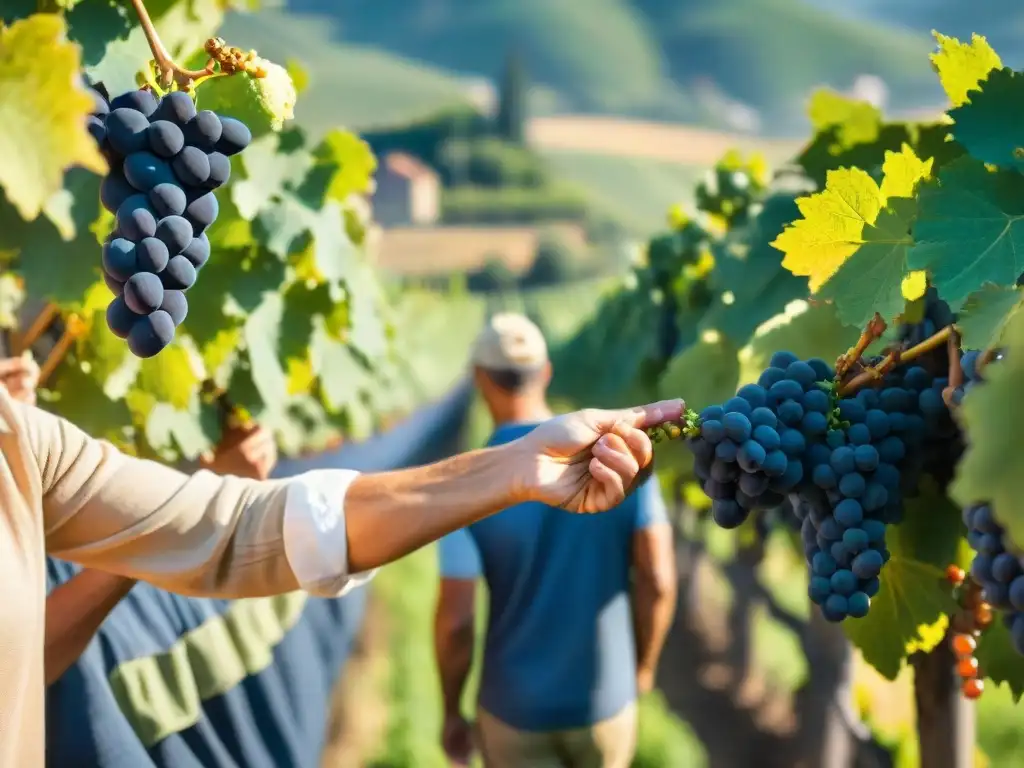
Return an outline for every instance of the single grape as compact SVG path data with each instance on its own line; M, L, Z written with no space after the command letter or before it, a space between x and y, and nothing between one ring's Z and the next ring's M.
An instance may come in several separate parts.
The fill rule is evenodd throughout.
M819 551L812 559L811 563L812 573L816 576L831 577L837 569L836 560L829 554Z
M169 216L180 216L184 213L187 202L185 193L181 187L176 184L168 183L161 183L154 186L148 193L149 200L157 216L161 218Z
M137 110L128 108L116 108L107 117L105 122L107 138L113 150L121 156L126 156L143 150L148 146L147 133L149 122L147 117Z
M774 412L770 409L766 407L755 407L749 417L752 426L756 428L762 426L769 427L775 429L778 425L778 420Z
M982 532L995 534L1002 532L1000 527L996 521L991 508L988 504L977 505L974 509L973 526Z
M172 290L187 291L196 281L196 270L186 257L179 254L170 259L166 267L160 275L163 285L167 289Z
M785 491L789 491L802 481L804 474L804 467L802 462L798 459L794 458L790 458L783 473L773 479L771 485L774 490Z
M901 476L899 471L893 464L882 462L876 468L872 476L873 481L878 483L891 492L900 488Z
M118 282L123 283L137 272L136 245L125 238L115 238L105 242L102 251L102 266L105 273Z
M994 556L991 569L993 579L998 582L1008 584L1014 580L1020 573L1020 566L1016 558L1011 554L1007 552L1002 552Z
M767 454L763 446L752 440L746 440L740 447L737 452L736 461L743 470L748 473L752 473L762 466L765 460Z
M126 200L132 196L137 194L137 190L131 185L120 171L112 169L110 173L104 178L100 188L100 201L104 208L111 213L115 213Z
M715 457L723 461L734 462L737 460L738 448L737 444L730 440L724 440L717 444L715 450Z
M774 450L768 452L766 457L762 465L762 470L770 477L778 477L784 474L788 465L788 460L785 454L780 450Z
M845 547L852 553L857 554L868 548L869 542L868 533L861 528L849 528L844 532L842 541Z
M754 428L752 435L753 439L761 445L767 451L775 450L781 446L781 440L779 434L774 428L766 425L761 425Z
M808 590L809 598L816 604L820 605L826 601L832 593L830 580L826 577L820 576L813 576L810 580Z
M820 464L813 469L812 474L812 480L816 486L824 490L828 490L837 487L838 483L838 477L834 470L828 464Z
M110 102L110 108L114 110L123 108L136 111L149 118L157 108L157 100L153 93L147 90L141 90L131 91L116 97Z
M757 382L763 388L768 389L777 382L786 378L784 369L770 367L764 371L763 371Z
M787 401L780 404L777 409L777 414L780 421L784 424L791 427L795 427L799 426L804 415L803 407L797 402L793 401Z
M185 145L185 138L181 128L168 120L158 120L151 123L147 132L149 146L153 153L163 158L169 159L181 152Z
M193 238L191 225L185 218L177 216L170 216L161 219L154 229L155 236L164 242L170 253L179 254L190 245Z
M121 296L123 293L124 283L115 279L104 271L102 271L102 277L105 284L112 293L116 296Z
M712 419L701 422L701 436L707 441L712 444L717 444L725 438L725 430L721 421Z
M718 500L729 499L733 499L736 493L736 488L735 484L729 483L718 483L712 480L709 480L704 483L704 491L710 498Z
M858 445L854 450L854 458L857 469L864 472L873 471L878 465L880 460L878 450L870 445Z
M880 588L880 579L876 576L865 581L862 590L868 597L872 597L876 596Z
M229 157L242 151L252 142L252 134L244 124L237 120L227 117L221 117L222 131L220 139L216 142L215 150Z
M750 438L752 430L750 420L742 413L731 412L724 415L722 422L726 436L738 443L740 443Z
M863 509L860 503L856 499L846 498L839 502L836 506L834 512L835 519L844 527L851 527L859 525L863 519Z
M91 116L101 117L106 116L110 110L110 106L106 98L95 87L88 87L89 94L93 100L93 108L91 112Z
M191 224L195 235L200 234L216 220L219 210L218 200L213 193L207 193L192 201L187 207L184 216Z
M846 433L841 429L833 429L827 431L825 444L833 450L846 445Z
M124 175L131 185L142 192L146 192L161 184L176 184L176 180L167 162L150 152L140 151L126 157L123 166Z
M136 242L146 237L153 236L157 228L157 221L145 195L138 194L129 198L118 208L116 216L117 229L124 238Z
M806 448L806 441L802 433L796 429L789 428L783 430L779 433L780 441L780 446L787 455L794 456L802 454Z
M890 428L888 415L885 411L877 409L872 409L867 412L865 422L873 439L880 439L889 434Z
M857 589L857 579L852 571L846 569L842 569L836 571L830 578L832 588L835 593L845 596L851 595Z
M200 110L185 126L184 131L188 144L208 152L213 151L223 132L223 128L221 120L215 113L209 110Z
M855 471L856 467L853 449L845 446L833 450L830 460L830 464L837 474L841 476Z
M859 591L849 596L847 614L852 618L862 618L868 615L870 607L870 598L866 593Z
M230 162L226 156L218 152L213 152L208 155L208 160L210 168L210 174L204 186L209 189L215 189L220 187L227 183L230 178Z
M1008 599L1013 608L1018 611L1024 611L1024 575L1019 575L1011 582L1008 593Z
M206 184L210 174L210 165L208 157L202 150L193 146L187 146L172 161L173 172L184 184L197 187Z
M822 608L822 614L828 620L834 622L842 621L847 615L848 607L848 600L845 596L833 593L829 595Z
M906 446L903 440L896 436L889 436L882 440L877 444L877 448L881 461L891 464L895 464L903 460L906 456Z
M147 315L159 309L163 300L164 290L159 277L151 273L141 272L132 276L125 282L124 293L124 299L128 307L137 315Z
M862 522L861 527L868 535L870 543L874 545L882 544L885 540L886 528L885 524L880 521L869 519Z
M191 97L183 91L175 91L168 94L161 99L152 116L152 120L167 120L181 127L186 126L190 120L196 116L196 109Z
M749 384L739 388L737 396L747 400L753 410L765 406L768 400L768 395L766 390L762 387L756 384Z
M860 499L863 508L867 511L872 512L881 509L886 506L889 496L884 486L876 482L867 483L863 494Z
M737 397L733 397L726 401L723 407L724 413L740 413L749 417L752 413L753 409L749 402L743 398Z
M769 366L773 368L777 368L785 370L790 365L798 361L800 359L794 354L787 351L777 351L770 359Z
M714 405L707 407L701 411L700 416L701 421L716 420L720 421L724 414L724 409L720 406Z
M168 265L170 255L167 247L161 240L154 237L148 237L141 240L137 245L135 249L136 263L138 271L147 272L155 274L164 270Z
M828 428L827 418L823 413L817 412L806 412L801 422L801 428L804 433L808 435L820 435L825 434Z
M813 385L817 378L814 370L808 363L798 360L796 360L786 367L786 376L800 385L805 389Z
M139 316L131 311L122 296L115 296L108 306L106 312L106 322L111 332L120 339L126 339Z
M865 579L869 579L878 575L884 563L882 554L877 549L866 549L858 554L854 559L852 565L852 571L858 578Z
M854 425L863 422L866 416L866 410L863 404L859 401L855 399L847 399L839 402L840 418Z
M173 340L175 328L173 320L167 312L158 309L147 316L139 318L132 327L127 339L129 349L136 357L145 358L152 357L157 354Z
M761 473L756 473L744 472L739 475L738 482L739 489L746 494L753 497L759 497L767 490L771 480L765 475Z
M168 313L176 327L181 325L187 316L188 308L187 300L183 291L171 290L165 290L163 300L160 309Z
M860 473L852 472L841 477L839 483L839 490L842 495L849 498L858 498L862 496L866 488L866 482L864 478Z
M777 402L781 402L785 400L793 400L798 401L802 399L804 393L803 388L799 383L791 379L785 379L773 384L769 390L769 394Z
M735 481L740 474L739 468L733 463L718 461L713 461L709 473L710 478L719 482L730 482Z
M806 392L803 397L802 404L805 410L826 414L831 410L831 403L827 394L821 389L814 388Z
M814 371L817 380L822 381L832 380L835 375L833 368L826 362L819 358L811 358L806 361Z
M725 529L733 529L739 527L747 518L748 512L744 509L734 500L714 500L712 507L712 517L717 525Z

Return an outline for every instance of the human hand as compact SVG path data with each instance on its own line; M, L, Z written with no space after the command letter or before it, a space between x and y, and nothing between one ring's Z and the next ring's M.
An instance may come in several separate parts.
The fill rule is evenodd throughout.
M452 767L463 768L469 765L473 750L472 725L460 714L446 714L444 720L441 740L443 749Z
M538 501L577 513L594 513L608 510L621 502L632 488L640 472L652 460L652 444L644 429L667 421L680 419L686 404L681 400L670 400L626 410L584 410L560 416L544 423L511 445L519 452L522 475L517 484L520 495L529 500Z
M231 475L262 480L268 478L277 462L277 451L273 433L257 425L250 427L230 427L225 430L222 438L212 456L201 457L200 466L221 475Z
M36 405L36 391L40 374L40 368L30 354L0 360L0 382L8 391L12 398L28 405Z

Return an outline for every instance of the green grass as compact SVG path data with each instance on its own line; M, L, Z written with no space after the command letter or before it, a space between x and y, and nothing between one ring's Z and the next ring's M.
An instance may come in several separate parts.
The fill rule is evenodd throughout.
M554 151L544 153L555 175L580 186L598 209L611 214L634 234L644 236L665 226L668 207L676 203L691 204L694 186L707 169L644 158L634 158L563 151ZM708 158L709 167L716 158Z
M454 74L374 48L338 44L331 38L335 21L329 17L296 14L280 10L269 9L253 13L228 13L220 34L232 44L245 49L254 48L269 59L282 63L293 59L299 62L310 76L309 88L299 99L296 111L296 121L315 136L338 126L361 130L413 120L441 108L466 101L464 86Z

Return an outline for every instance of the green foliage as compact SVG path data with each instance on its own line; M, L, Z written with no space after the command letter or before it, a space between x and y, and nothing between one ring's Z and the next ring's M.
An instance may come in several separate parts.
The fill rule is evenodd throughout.
M526 107L528 84L525 63L521 54L514 49L507 55L501 81L498 112L496 119L496 126L498 133L504 140L516 145L522 145L525 139Z

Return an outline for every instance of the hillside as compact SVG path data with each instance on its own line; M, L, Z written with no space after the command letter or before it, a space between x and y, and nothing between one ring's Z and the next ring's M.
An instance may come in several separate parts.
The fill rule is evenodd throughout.
M755 107L773 133L798 130L800 107L808 89L823 83L845 89L862 73L885 78L895 97L909 107L936 101L936 87L927 63L928 37L866 15L853 20L804 0L487 0L286 0L292 19L315 19L317 42L328 37L339 51L360 45L424 64L435 72L494 77L505 51L514 45L524 52L535 81L557 94L547 107L554 112L592 112L722 125L729 105L735 100ZM271 43L288 29L283 18L260 13L261 34ZM305 45L290 50L292 55L305 51L317 59L324 54ZM352 80L369 76L367 70L346 69Z

